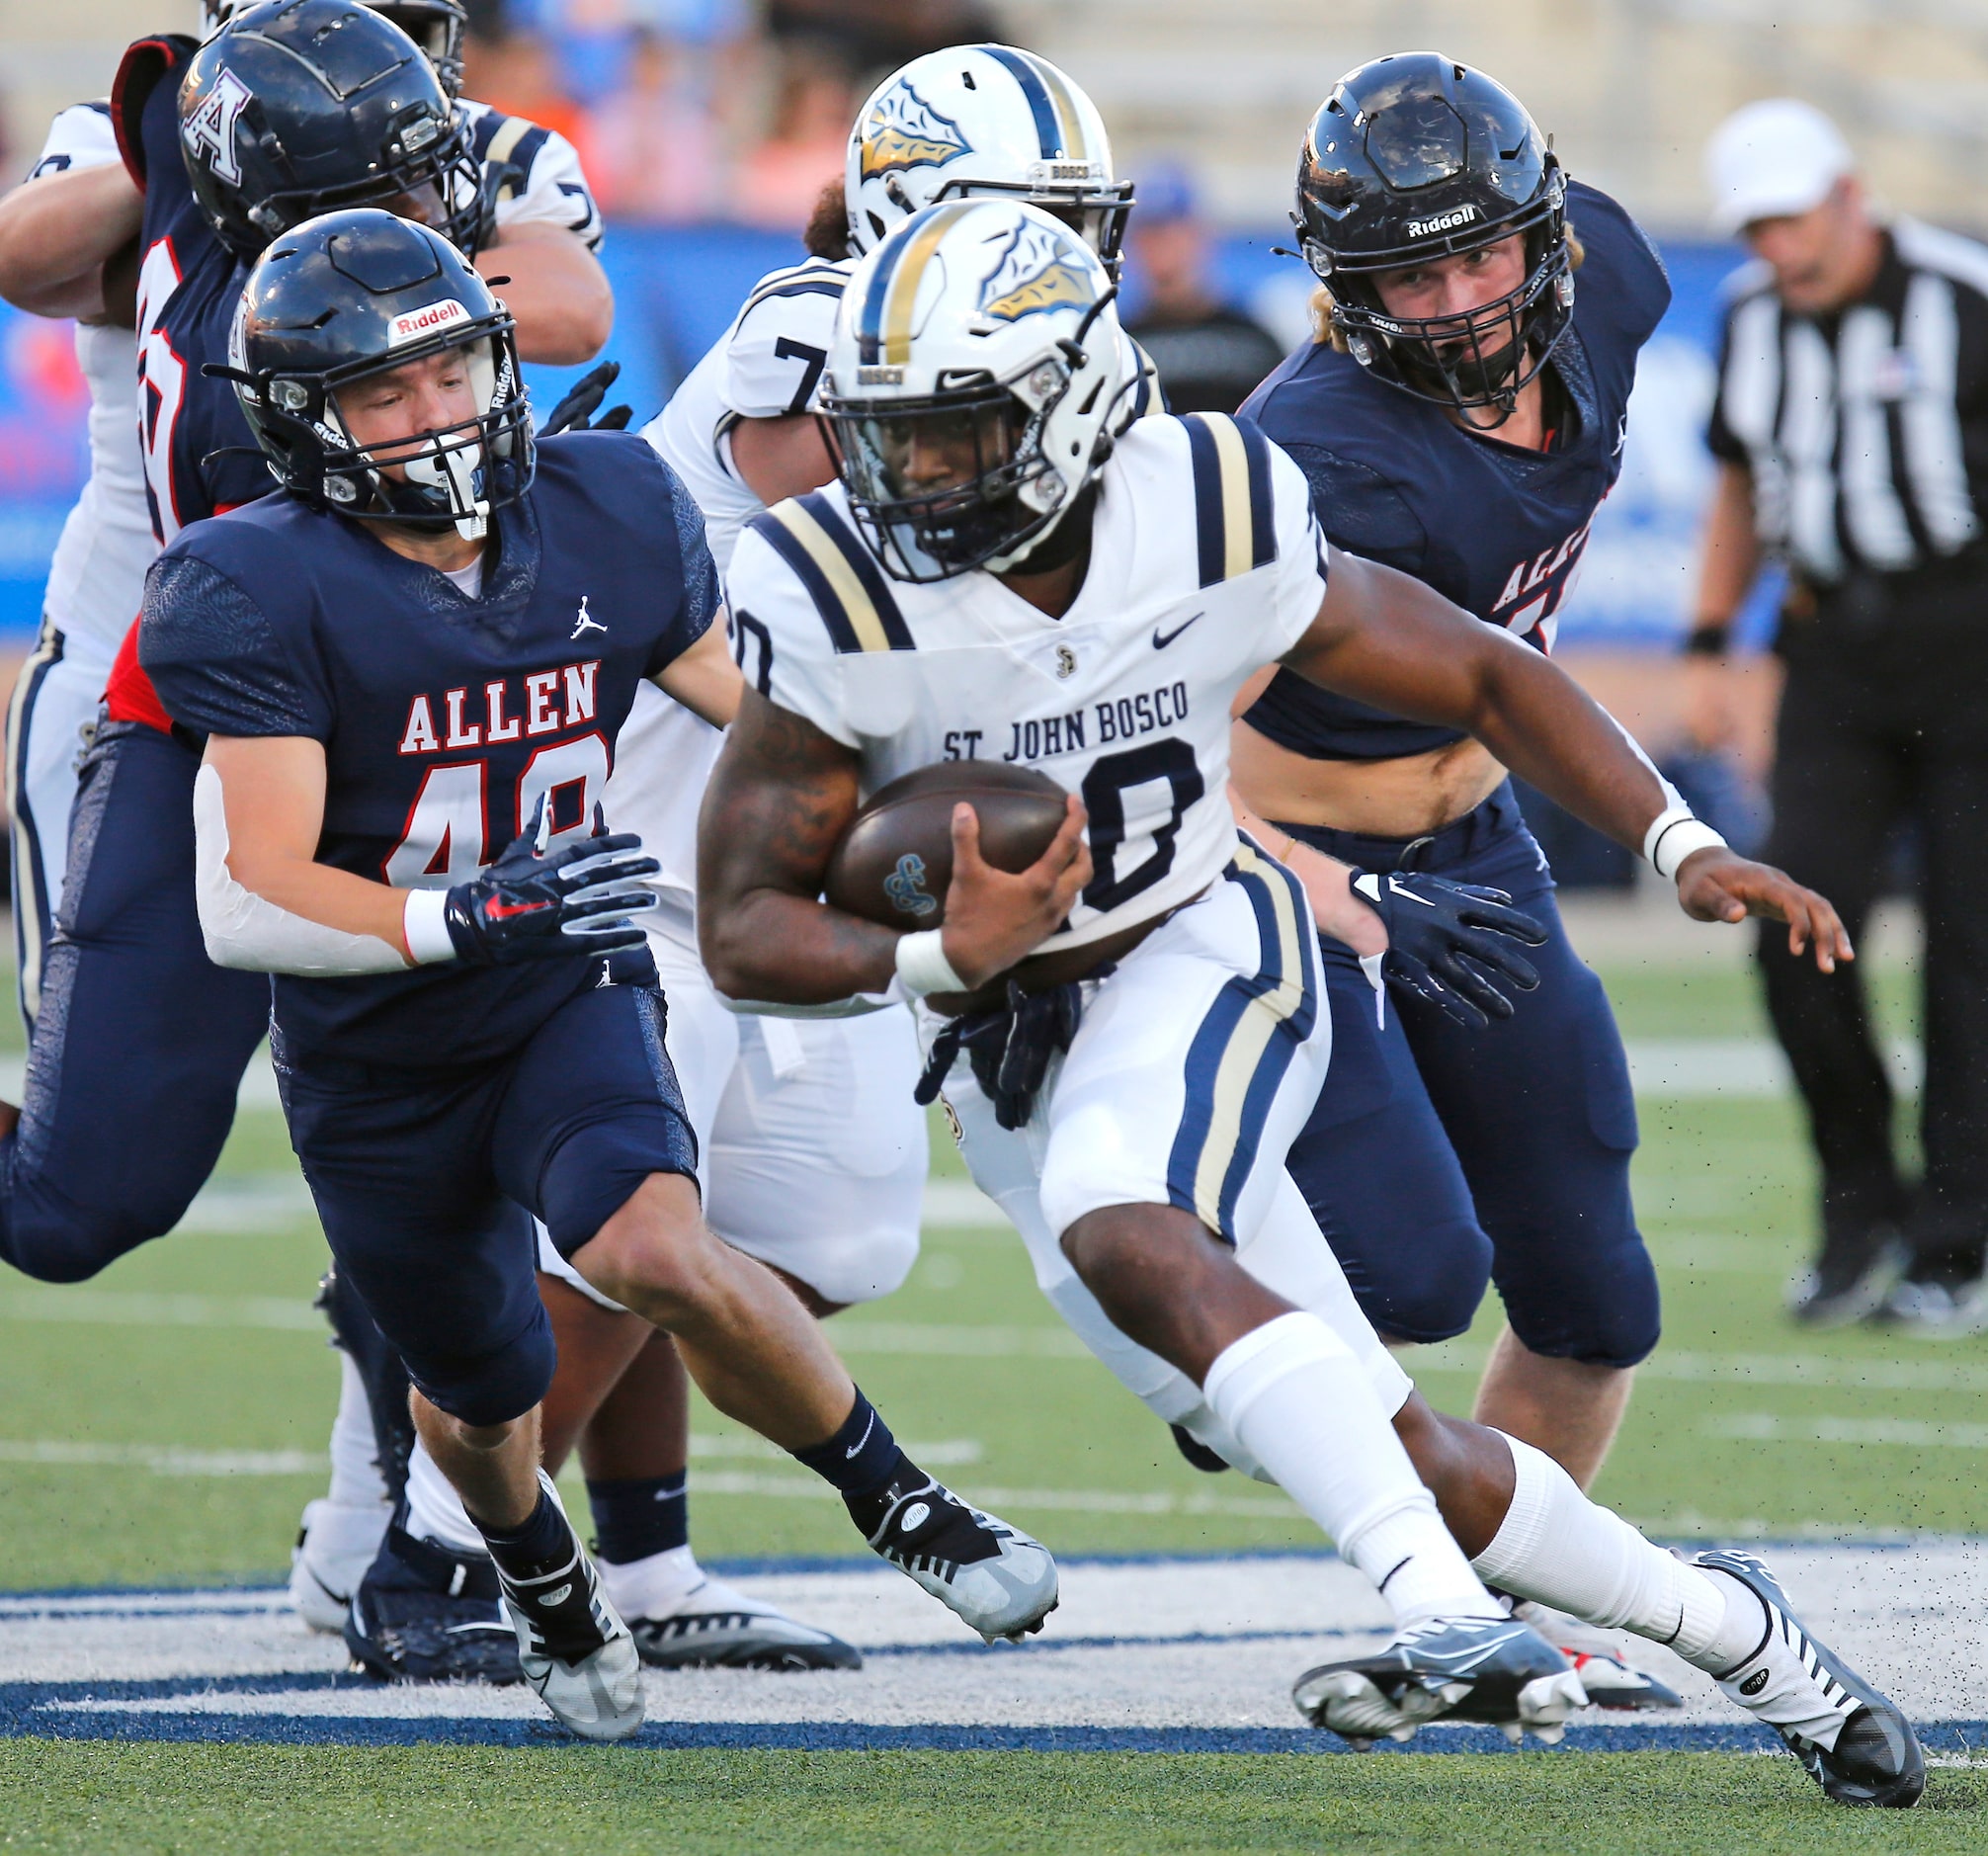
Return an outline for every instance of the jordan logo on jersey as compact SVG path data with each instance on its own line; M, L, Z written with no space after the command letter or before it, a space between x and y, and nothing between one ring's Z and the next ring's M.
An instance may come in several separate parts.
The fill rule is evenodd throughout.
M608 630L603 623L592 620L588 612L588 596L583 596L576 619L575 627L569 637L569 641L576 640L589 631L598 632L606 634Z
M1088 306L1097 296L1090 272L1074 245L1060 233L1044 226L1026 223L1017 226L988 277L982 283L979 299L981 313L991 319L1012 322L1028 315L1069 305Z
M890 89L874 106L863 127L861 171L865 181L892 171L928 165L942 166L971 150L958 126L927 105L908 82L901 82Z
M241 172L235 146L236 124L251 95L232 71L221 70L210 93L182 121L182 138L190 154L199 157L206 151L207 163L218 178L229 185L240 185Z

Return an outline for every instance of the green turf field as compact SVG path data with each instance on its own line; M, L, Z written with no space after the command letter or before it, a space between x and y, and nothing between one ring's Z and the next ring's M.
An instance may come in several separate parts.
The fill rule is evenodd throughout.
M1502 1824L1552 1850L1939 1850L1980 1847L1977 1821L1937 1814L1988 1806L1979 1772L1939 1772L1926 1813L1881 1822L1830 1812L1789 1762L1698 1754L1327 1760L1142 1755L787 1754L77 1745L0 1741L0 1845L69 1849L1477 1849ZM189 1231L148 1247L80 1289L0 1282L0 1561L13 1588L269 1579L283 1566L300 1504L318 1491L337 1368L305 1307L324 1253L310 1217L281 1210L297 1186L279 1116L244 1114L224 1162L223 1230ZM1797 1331L1780 1313L1781 1289L1809 1242L1810 1182L1793 1110L1776 1099L1643 1101L1638 1206L1664 1280L1668 1329L1597 1493L1657 1533L1729 1537L1988 1531L1979 1463L1988 1441L1988 1341L1929 1345L1870 1330ZM1068 1554L1309 1545L1316 1537L1276 1490L1189 1471L1157 1425L1077 1349L1034 1289L1019 1242L1002 1230L935 1229L905 1291L833 1324L861 1382L953 1480ZM851 1553L847 1522L813 1477L706 1411L695 1423L693 1534L704 1557ZM1617 961L1605 970L1631 1038L1737 1038L1762 1031L1749 975L1734 967ZM1465 1340L1410 1360L1437 1404L1465 1411L1495 1315ZM1909 1031L1909 973L1877 973L1886 1024ZM514 1809L528 1771L542 1822ZM957 1158L936 1129L937 1166L957 1177Z

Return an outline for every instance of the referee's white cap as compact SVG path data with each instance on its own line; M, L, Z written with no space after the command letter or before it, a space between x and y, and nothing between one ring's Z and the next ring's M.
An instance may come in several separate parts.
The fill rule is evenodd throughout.
M1717 230L1731 235L1756 220L1804 212L1822 203L1838 180L1855 170L1855 158L1845 137L1828 116L1804 101L1782 98L1753 102L1733 114L1719 127L1705 149L1704 172L1713 201L1712 220Z

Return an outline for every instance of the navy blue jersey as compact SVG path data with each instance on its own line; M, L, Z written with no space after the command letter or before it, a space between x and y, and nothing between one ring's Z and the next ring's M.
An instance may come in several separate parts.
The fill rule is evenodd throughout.
M399 887L444 887L470 878L517 836L546 795L555 834L589 829L638 679L658 672L702 635L720 607L718 586L695 504L656 454L634 434L581 433L542 442L535 483L523 501L497 511L482 597L470 599L441 572L393 553L364 525L278 495L184 531L149 572L139 641L141 662L175 722L224 736L306 736L324 744L329 774L318 862ZM439 965L390 975L276 979L276 1018L289 1052L403 1066L475 1061L513 1050L567 998L600 979L600 960L575 957L499 969Z
M136 308L139 385L139 427L152 528L160 543L170 542L186 525L267 494L273 489L272 475L253 442L231 384L204 377L203 366L227 361L228 336L249 268L214 235L195 198L180 148L178 91L196 41L176 35L137 42L126 51L113 90L113 114L124 162L144 194Z
M1459 427L1443 409L1374 379L1350 356L1320 342L1291 355L1243 407L1304 469L1325 534L1338 548L1406 571L1471 613L1549 649L1557 611L1573 583L1594 515L1618 475L1637 356L1670 302L1669 282L1654 248L1617 204L1590 187L1569 188L1569 218L1585 248L1570 330L1549 364L1554 443L1546 452L1525 451ZM1427 752L1463 738L1454 730L1396 718L1282 670L1245 718L1270 739L1315 759L1387 759Z

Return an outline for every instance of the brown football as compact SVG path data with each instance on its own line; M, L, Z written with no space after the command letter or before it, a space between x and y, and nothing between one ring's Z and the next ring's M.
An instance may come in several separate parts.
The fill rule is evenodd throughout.
M979 819L982 856L995 868L1016 874L1039 859L1065 818L1066 791L1045 775L1024 766L971 759L944 762L916 770L879 789L862 808L833 852L824 883L824 896L836 908L904 931L939 926L953 868L951 821L953 806L963 800L973 804Z

